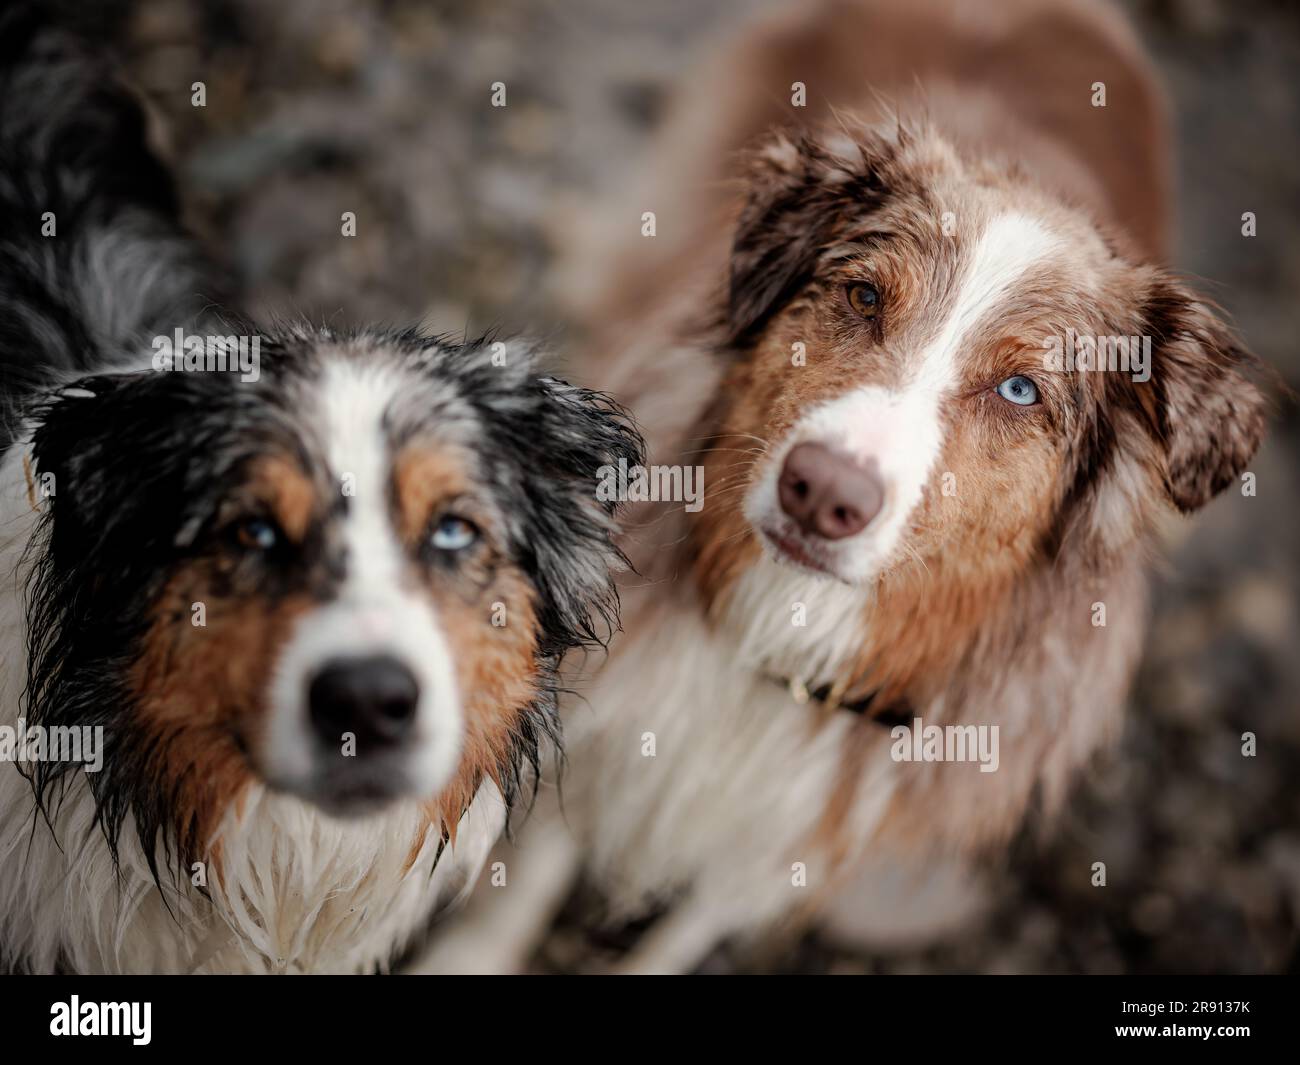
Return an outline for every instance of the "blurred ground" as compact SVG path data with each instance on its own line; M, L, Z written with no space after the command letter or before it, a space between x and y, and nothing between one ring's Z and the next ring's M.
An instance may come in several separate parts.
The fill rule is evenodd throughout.
M672 81L710 41L764 4L739 0L515 0L444 2L340 0L117 0L99 10L104 32L119 41L130 73L158 107L193 221L263 305L336 321L427 319L440 330L560 327L548 304L545 270L571 219L633 166ZM1124 741L1082 785L1066 819L1046 842L1027 832L1009 863L991 873L994 903L983 919L939 947L876 954L814 935L786 957L761 963L784 971L1300 972L1300 617L1297 613L1300 424L1287 406L1255 467L1260 488L1250 506L1213 506L1191 526L1158 586L1156 611ZM1179 119L1182 184L1179 268L1203 279L1254 349L1299 387L1300 209L1300 10L1287 3L1170 0L1128 4L1165 72ZM558 931L538 962L543 969L579 968L591 942L571 928ZM715 971L761 964L722 950L707 965ZM489 84L507 82L510 107L488 108ZM1092 888L1088 871L1095 860L1107 862L1109 887ZM341 212L357 212L358 237L339 240ZM1240 215L1256 211L1259 236L1242 238ZM191 107L191 83L206 82L207 108ZM1244 731L1258 736L1258 756L1241 757Z

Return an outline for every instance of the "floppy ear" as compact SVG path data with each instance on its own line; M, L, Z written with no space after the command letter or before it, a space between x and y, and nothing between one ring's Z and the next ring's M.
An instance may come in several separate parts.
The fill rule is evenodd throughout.
M209 474L216 468L209 460L213 441L229 431L230 411L215 388L200 386L193 375L146 372L112 373L81 378L37 400L28 412L36 426L30 449L37 473L54 476L55 493L48 499L53 551L66 552L65 565L75 568L88 553L119 552L141 557L151 552L168 551L187 510L198 507L199 467Z
M556 377L542 377L539 383L549 402L543 408L544 445L558 466L560 473L593 484L597 469L623 461L630 466L644 462L645 442L628 412L606 394L574 386ZM604 507L611 514L616 505L611 503Z
M515 409L515 439L524 472L523 488L528 502L521 510L523 559L538 589L543 654L560 655L570 648L603 640L602 628L612 631L617 626L617 601L611 574L626 563L615 543L617 500L601 501L597 491L601 466L638 465L644 461L644 441L625 411L603 394L572 386L554 377L536 378L535 402L525 410Z
M1234 481L1244 470L1261 443L1269 401L1248 374L1261 368L1257 359L1244 348L1211 307L1178 282L1159 274L1152 282L1143 305L1144 328L1152 337L1154 408L1146 411L1164 455L1166 488L1173 503L1185 513L1198 509Z
M83 378L36 399L24 412L35 426L31 440L32 472L43 490L41 534L26 587L28 630L28 721L45 726L102 724L118 729L115 710L129 695L117 687L124 673L120 666L132 641L148 626L148 612L140 604L151 602L162 579L185 502L193 497L185 480L204 444L202 415L185 374L115 373ZM122 787L118 774L134 765L129 757L124 762L111 760L89 783L100 804L98 814L115 850L131 787ZM35 766L31 778L39 802L55 801L57 782L68 778L73 762L45 761Z
M859 212L879 205L888 193L880 169L888 150L882 139L864 130L859 141L841 144L848 154L836 154L808 136L796 140L779 133L753 153L743 178L748 196L738 222L732 249L728 311L728 332L731 343L744 345L811 277L818 258L847 209Z
M162 374L119 373L83 378L42 397L29 412L36 423L30 448L37 475L53 478L46 508L51 525L50 548L65 571L75 571L85 557L121 549L126 536L118 534L135 520L138 499L163 509L177 499L174 451L149 445L159 444L164 411ZM131 543L146 551L158 545ZM162 522L156 522L158 534L164 533ZM150 536L154 530L139 530Z

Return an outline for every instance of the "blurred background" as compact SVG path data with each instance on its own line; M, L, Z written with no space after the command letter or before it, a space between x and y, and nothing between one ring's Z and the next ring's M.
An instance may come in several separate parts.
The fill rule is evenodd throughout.
M129 75L155 106L164 143L178 170L189 221L240 279L253 309L293 310L330 323L423 320L450 332L494 326L564 337L547 273L570 225L633 171L675 82L717 40L772 3L767 0L201 0L112 0L90 15L121 53ZM704 966L708 971L857 972L1300 972L1300 490L1300 430L1294 405L1286 403L1256 464L1258 496L1247 505L1213 505L1186 528L1157 582L1155 611L1123 741L1082 782L1063 822L1027 829L1008 860L987 871L983 903L939 944L912 944L902 930L886 945L856 936L851 897L836 925L756 957L720 947ZM1250 346L1297 388L1300 374L1300 4L1259 0L1135 0L1125 4L1163 71L1176 111L1181 179L1177 265L1228 310ZM582 928L574 905L533 962L538 971L578 971L619 944ZM357 212L357 238L339 240L340 213ZM494 80L508 84L508 108L488 107ZM1090 865L1107 862L1108 887L1091 887ZM1258 236L1241 236L1242 212L1256 212ZM190 105L194 81L206 82L207 107ZM1242 757L1242 732L1257 735L1258 755Z

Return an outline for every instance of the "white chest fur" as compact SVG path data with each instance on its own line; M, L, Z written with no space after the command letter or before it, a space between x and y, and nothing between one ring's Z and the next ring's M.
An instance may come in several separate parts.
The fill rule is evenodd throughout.
M815 841L817 827L835 790L846 735L859 721L850 714L821 714L816 705L800 705L756 665L776 671L786 659L798 662L812 676L833 665L834 655L862 633L859 620L847 636L829 614L849 608L848 596L826 585L830 595L811 605L818 627L793 625L789 604L802 600L768 590L765 598L737 596L737 616L748 619L740 631L711 631L697 611L636 621L587 695L591 709L576 704L565 719L571 751L565 801L587 838L591 863L620 904L632 910L649 896L665 895L689 883L699 892L734 900L737 910L761 919L798 903L811 887L824 886L832 870ZM884 812L893 788L887 731L882 729L859 778L849 825L853 834L868 834ZM824 590L790 586L791 596ZM853 617L861 618L862 600L856 592Z

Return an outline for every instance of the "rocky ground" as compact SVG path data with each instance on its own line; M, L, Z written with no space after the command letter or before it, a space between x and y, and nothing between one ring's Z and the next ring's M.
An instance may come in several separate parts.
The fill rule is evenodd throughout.
M264 305L334 321L425 318L438 329L563 327L551 308L544 274L576 213L629 172L674 80L709 42L765 3L691 0L443 0L318 0L117 0L100 8L104 34L119 42L131 76L155 103L194 223ZM1155 615L1124 741L1084 781L1064 823L1046 838L1028 831L1009 861L990 871L991 901L982 915L938 946L867 950L844 938L818 934L761 966L785 971L1300 972L1300 617L1297 612L1300 424L1287 404L1259 460L1257 498L1217 503L1187 528L1158 586ZM1178 112L1182 179L1178 267L1203 279L1256 351L1299 386L1300 184L1296 134L1300 127L1300 13L1285 3L1168 0L1129 4L1166 74ZM579 969L594 945L572 927L558 929L537 964L544 969ZM512 106L494 113L485 103L490 82L507 82ZM708 964L715 971L760 965L722 949ZM339 240L339 215L358 214L358 237ZM1239 215L1249 209L1258 217L1258 237L1242 238ZM1107 861L1108 887L1091 887L1090 865ZM206 82L207 107L191 107L191 84ZM1258 736L1257 757L1240 755L1245 730Z

